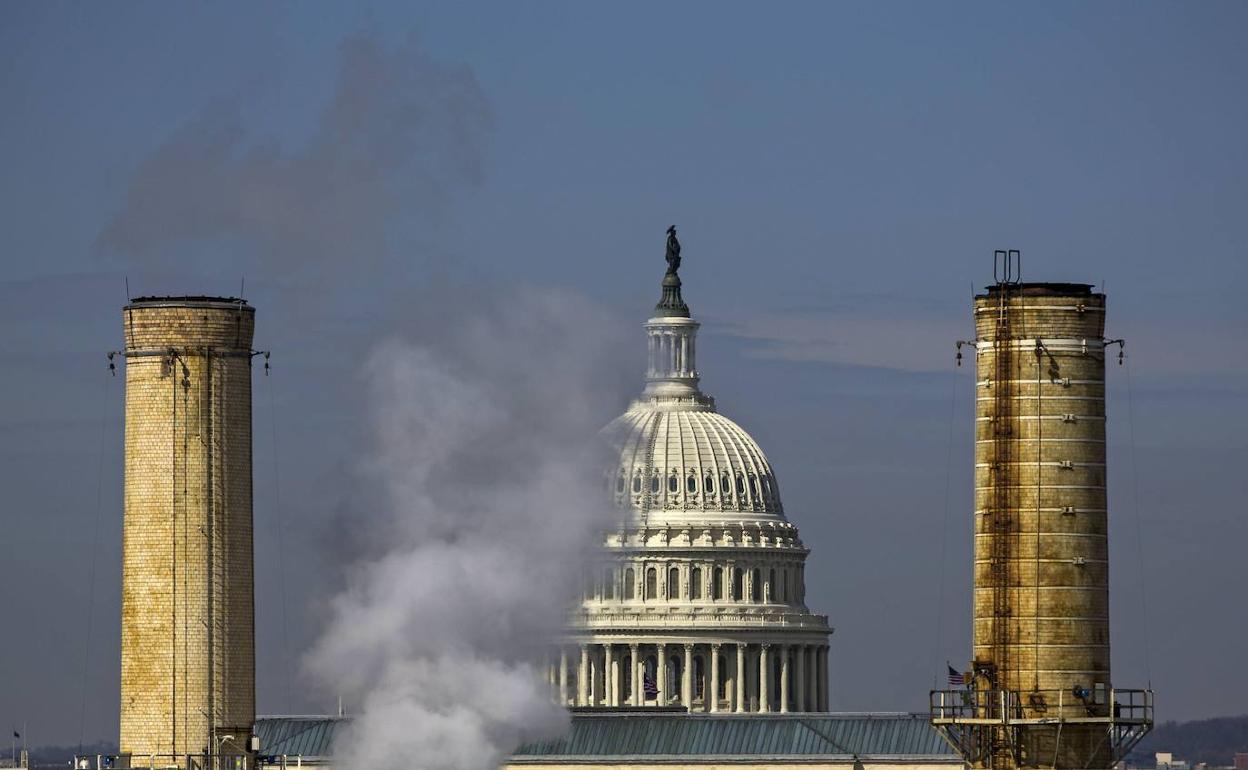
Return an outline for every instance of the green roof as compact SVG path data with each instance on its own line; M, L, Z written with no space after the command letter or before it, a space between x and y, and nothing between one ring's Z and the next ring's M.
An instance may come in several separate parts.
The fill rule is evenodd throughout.
M567 734L559 738L531 742L517 749L512 761L542 761L551 759L696 756L711 757L783 757L902 758L962 764L960 759L929 724L926 715L885 713L829 714L712 714L658 713L643 710L573 714ZM350 719L330 717L259 717L255 727L262 755L331 757L335 733L350 724Z
M350 720L342 717L312 716L257 717L254 732L260 739L260 754L272 756L281 755L311 757L328 757L332 755L332 748L335 731L341 726L349 724Z
M514 758L591 757L731 756L742 757L820 756L853 758L916 757L961 763L961 760L928 723L926 715L900 714L658 714L616 713L574 715L568 735L557 739L532 742L518 749Z

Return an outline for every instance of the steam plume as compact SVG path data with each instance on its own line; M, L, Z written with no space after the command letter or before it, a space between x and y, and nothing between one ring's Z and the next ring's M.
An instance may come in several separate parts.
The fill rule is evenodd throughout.
M331 624L310 655L310 668L352 697L362 710L338 753L343 761L360 768L492 768L524 739L552 733L567 719L552 702L541 671L549 642L566 620L565 611L580 590L583 565L608 518L600 458L588 450L597 429L621 402L617 387L604 384L616 370L606 360L611 323L584 300L558 292L523 290L474 309L461 322L442 323L431 337L387 340L376 348L364 373L370 387L376 443L364 466L365 478L381 491L387 509L368 520L389 546L348 574L347 588L333 600Z

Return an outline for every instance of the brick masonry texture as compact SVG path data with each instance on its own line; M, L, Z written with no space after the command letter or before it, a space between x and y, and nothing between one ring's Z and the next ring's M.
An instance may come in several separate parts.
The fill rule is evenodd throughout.
M120 751L135 754L200 754L206 748L229 752L243 748L231 744L211 748L212 734L246 737L254 721L254 638L251 429L251 350L255 310L241 303L172 299L134 302L123 310L126 360L125 465L123 548L121 717Z
M974 300L978 341L976 405L974 653L976 661L998 664L1000 688L1027 693L1040 689L1049 704L1028 717L1056 716L1057 692L1065 693L1066 716L1079 716L1083 707L1069 694L1074 686L1110 685L1105 420L1104 294L1054 291L1046 294L1007 294L1005 311L1010 317L1010 341L996 340L999 295L981 295ZM1104 740L1105 728L1069 726L1059 735L1049 728L1036 728L1019 737L1026 764L1059 767L1108 767L1109 752ZM993 573L994 538L1009 538L1004 592L1007 615L997 617L994 598L1002 589ZM1010 531L1004 535L994 522L999 490L1004 490ZM993 626L1005 623L1008 648L1001 661ZM1010 441L1009 462L1002 465L993 445ZM999 381L998 358L1005 350L1008 381Z

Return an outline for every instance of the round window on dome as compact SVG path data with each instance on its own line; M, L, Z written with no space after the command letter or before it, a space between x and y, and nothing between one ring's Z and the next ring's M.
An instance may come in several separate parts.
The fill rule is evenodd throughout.
M676 475L673 474L668 477L668 492L674 493L678 491L679 487L679 483Z
M686 484L686 491L691 494L696 493L697 489L697 482L696 477L691 475L687 477Z

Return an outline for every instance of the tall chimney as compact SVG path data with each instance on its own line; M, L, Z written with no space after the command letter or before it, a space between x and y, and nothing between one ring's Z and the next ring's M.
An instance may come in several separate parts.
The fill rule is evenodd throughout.
M254 309L242 300L208 297L153 297L136 299L124 308L126 387L120 752L135 755L165 755L159 763L185 765L187 755L245 754L255 715L251 406L251 368Z

